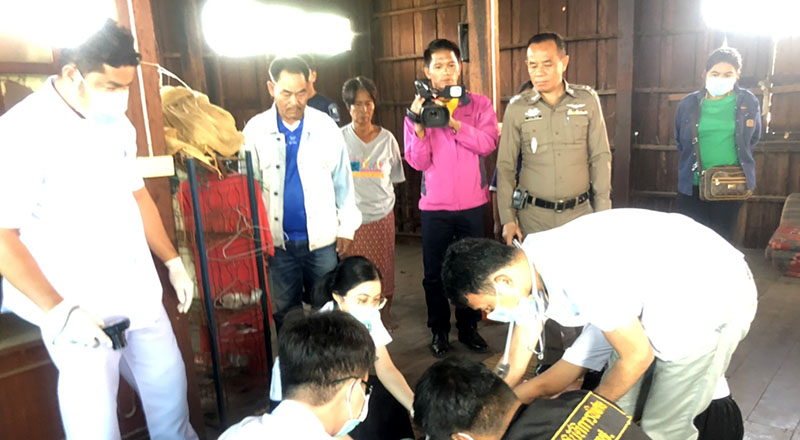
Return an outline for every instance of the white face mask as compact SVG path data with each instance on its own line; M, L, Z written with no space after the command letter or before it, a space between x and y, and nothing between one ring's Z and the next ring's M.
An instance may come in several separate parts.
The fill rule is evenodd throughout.
M723 96L727 94L733 90L737 78L735 77L723 78L725 77L706 77L706 90L714 97L718 97Z
M355 380L347 394L347 404L349 412L349 419L345 423L340 430L334 437L342 437L348 434L367 418L368 412L368 406L370 395L365 393L361 386L361 380ZM361 412L357 418L353 418L352 407L350 401L354 387L357 387L364 396L364 403Z
M89 108L85 111L86 117L100 123L111 123L124 117L128 106L129 90L111 92L105 91L98 91L92 88L84 78L78 71L78 76L83 83L89 96Z
M539 296L518 297L516 292L514 292L512 287L506 284L496 284L497 304L493 311L487 315L487 318L495 321L508 323L513 321L515 324L526 327L531 327L536 325L543 317L544 312L543 307L536 299ZM517 304L513 309L502 305L501 298L504 297L508 298L517 297Z
M374 323L378 320L380 320L380 310L372 307L365 306L361 306L349 305L349 313L360 322L367 327L368 331L372 332Z

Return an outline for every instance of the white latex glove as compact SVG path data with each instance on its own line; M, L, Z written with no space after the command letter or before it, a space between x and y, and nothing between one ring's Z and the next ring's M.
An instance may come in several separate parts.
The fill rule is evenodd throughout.
M92 348L103 346L107 348L112 348L112 342L102 329L104 323L80 307L65 300L46 313L43 321L40 327L44 343L59 344L70 343L77 344Z
M188 274L184 266L180 257L176 257L165 262L165 264L169 271L169 279L176 292L179 301L178 310L181 313L186 313L190 308L194 294L194 282Z

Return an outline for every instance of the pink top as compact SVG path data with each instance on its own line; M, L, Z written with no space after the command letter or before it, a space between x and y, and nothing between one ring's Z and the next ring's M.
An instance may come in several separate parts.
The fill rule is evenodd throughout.
M488 186L489 182L483 160L496 149L499 135L496 114L488 97L467 92L462 98L452 117L461 123L461 128L456 135L450 127L425 128L425 137L420 139L416 136L413 122L406 116L404 123L405 158L411 167L422 172L420 210L434 211L439 210L451 211L471 209L487 203L489 199Z

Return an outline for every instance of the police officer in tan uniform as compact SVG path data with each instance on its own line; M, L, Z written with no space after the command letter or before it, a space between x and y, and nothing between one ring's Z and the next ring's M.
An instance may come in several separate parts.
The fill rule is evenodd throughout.
M597 93L588 86L569 84L562 78L569 61L563 37L555 33L542 33L533 36L528 43L526 62L533 87L512 99L505 111L497 161L497 174L498 206L504 240L510 245L515 237L522 241L522 236L560 226L582 215L611 208L610 193L611 157L605 123ZM552 320L546 329L546 352L543 364L548 365L556 361L563 351L561 340L562 333L574 340L568 333L577 333L558 328ZM518 155L522 158L518 181L516 177ZM519 190L514 204L511 199L515 189Z

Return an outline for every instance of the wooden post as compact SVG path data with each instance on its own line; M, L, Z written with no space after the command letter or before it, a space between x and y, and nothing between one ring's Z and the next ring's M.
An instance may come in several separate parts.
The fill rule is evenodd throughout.
M186 52L181 55L182 65L185 78L184 79L192 88L203 93L207 93L206 74L204 60L203 41L204 41L199 21L200 17L200 12L198 9L197 0L189 0L184 2L182 18L185 38L185 44Z
M616 99L616 125L615 130L613 166L612 198L614 207L624 207L629 203L630 181L632 107L634 48L634 8L635 0L618 0L618 21Z
M468 38L470 51L469 72L469 83L471 91L488 96L493 102L495 109L499 108L498 81L497 66L499 62L499 41L497 32L498 20L498 0L467 0L467 17L469 25L469 34Z
M499 64L498 10L498 0L467 0L467 21L469 25L468 35L469 49L469 87L470 91L488 96L497 112L500 106L498 64ZM484 234L488 237L492 237L494 220L492 204L488 203L484 218ZM493 174L496 164L497 151L485 158L486 172L490 179Z
M194 359L187 317L177 313L177 297L168 278L168 273L162 262L154 257L161 283L164 289L163 302L170 319L185 366L188 386L187 397L190 411L191 423L200 438L205 438L205 428L199 394L199 388L194 367ZM150 130L153 155L164 155L166 151L158 74L154 67L142 66L146 105ZM138 47L144 62L158 63L158 56L150 0L137 0L132 2ZM176 240L172 196L168 177L146 179L146 186L157 206L168 235L175 244ZM137 133L137 148L139 156L146 156L150 153L145 129L139 87L143 86L136 79L131 87L128 113ZM127 0L115 0L118 13L118 23L130 29L131 24Z
M371 23L374 10L374 2L371 0L359 0L355 3L358 10L353 11L352 22L353 31L356 35L353 41L353 47L352 68L354 73L358 75L363 75L375 80L374 76L372 52L372 42Z

